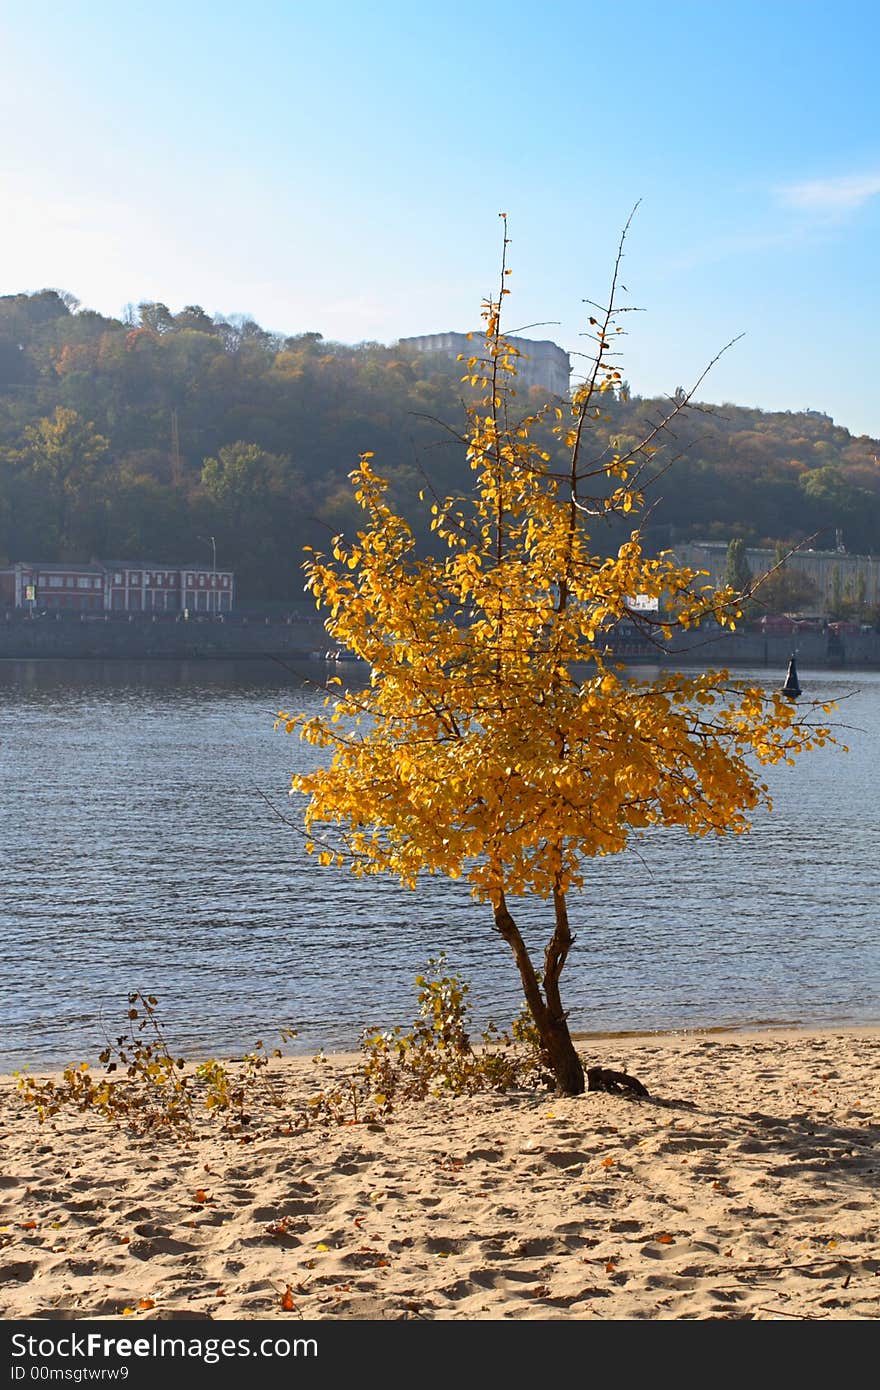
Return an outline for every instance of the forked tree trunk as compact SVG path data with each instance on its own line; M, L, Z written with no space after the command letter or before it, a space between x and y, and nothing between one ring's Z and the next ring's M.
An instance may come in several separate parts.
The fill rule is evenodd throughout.
M501 893L494 905L495 926L512 950L524 989L526 1001L537 1028L547 1064L553 1074L559 1092L568 1095L582 1094L586 1087L583 1067L572 1041L559 993L559 979L572 943L564 897L560 892L554 895L556 921L555 930L545 952L543 993L526 947Z

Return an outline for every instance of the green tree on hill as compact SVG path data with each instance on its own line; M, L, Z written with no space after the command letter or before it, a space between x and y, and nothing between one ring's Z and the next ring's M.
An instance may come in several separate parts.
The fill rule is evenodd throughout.
M753 576L746 555L746 550L744 542L741 538L734 538L729 543L726 560L724 579L724 583L738 592L745 593L749 590L753 581Z

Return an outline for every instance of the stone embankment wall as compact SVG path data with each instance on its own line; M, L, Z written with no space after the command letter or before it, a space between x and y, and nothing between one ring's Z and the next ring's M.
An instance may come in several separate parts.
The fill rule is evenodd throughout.
M77 617L0 620L0 658L163 658L167 659L218 658L245 658L263 656L307 656L330 645L318 615L279 619L204 619L176 620L142 618L80 621Z
M331 646L320 616L313 610L288 616L181 620L144 618L117 618L80 621L77 616L24 618L13 614L0 621L0 658L192 658L308 657ZM686 666L767 667L785 673L790 655L795 654L800 668L880 668L880 634L875 632L844 634L836 643L824 632L802 632L796 636L770 636L742 631L730 634L708 636L697 632L675 637L665 650L648 646L634 660L671 667ZM629 652L620 653L627 661Z
M663 659L663 665L743 666L775 668L784 671L791 656L796 656L798 666L804 668L864 668L880 667L880 634L874 631L843 634L836 641L826 632L806 632L783 636L740 631L706 638L698 632L686 637L677 637L668 644L668 650Z

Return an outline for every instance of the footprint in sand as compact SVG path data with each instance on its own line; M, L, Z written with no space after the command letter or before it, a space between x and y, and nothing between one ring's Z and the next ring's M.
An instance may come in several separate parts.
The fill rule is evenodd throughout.
M572 1167L584 1164L591 1160L589 1154L576 1150L546 1150L543 1155L544 1160L555 1167L566 1169Z
M168 1254L173 1255L188 1253L195 1251L197 1247L190 1243L178 1240L169 1236L145 1238L132 1241L127 1246L128 1254L135 1258L142 1260L150 1259L158 1255Z
M255 1221L263 1223L299 1216L314 1215L327 1207L328 1203L320 1203L316 1200L290 1199L281 1199L275 1205L255 1207L251 1215Z

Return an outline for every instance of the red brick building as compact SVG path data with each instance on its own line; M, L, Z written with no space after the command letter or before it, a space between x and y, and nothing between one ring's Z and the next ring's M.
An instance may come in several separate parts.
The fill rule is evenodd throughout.
M200 562L178 565L149 561L91 562L87 564L22 561L0 570L0 606L34 612L41 611L161 615L182 613L216 615L230 613L234 600L234 575L232 571L215 569Z
M104 572L100 564L52 563L20 562L0 572L0 593L5 606L35 611L52 610L60 611L101 612L104 608Z

